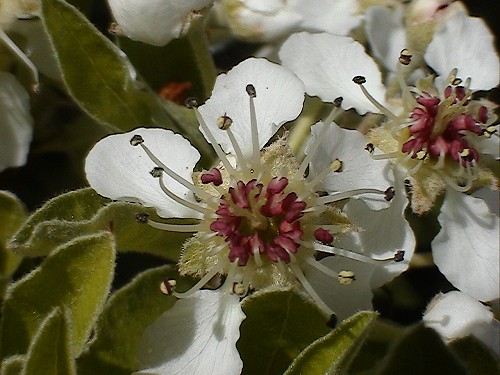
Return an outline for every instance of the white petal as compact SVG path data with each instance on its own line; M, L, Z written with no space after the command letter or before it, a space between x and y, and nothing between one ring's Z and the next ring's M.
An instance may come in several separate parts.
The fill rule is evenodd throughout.
M301 112L304 99L304 90L302 82L291 72L277 64L272 63L264 59L250 58L239 64L227 73L218 75L211 98L198 109L218 142L226 152L235 154L233 147L225 131L219 129L217 125L217 119L225 114L233 120L231 128L243 153L247 155L252 155L252 143L249 98L245 88L249 84L253 84L256 90L255 105L260 147L262 148L283 124L296 118Z
M494 38L484 21L480 18L470 17L458 12L453 18L449 19L444 27L435 34L424 56L426 62L441 76L447 77L453 68L458 68L457 76L464 80L471 77L471 90L488 90L498 85L500 81L500 63L498 55L495 51Z
M177 301L174 307L164 313L160 318L147 328L139 346L138 358L143 369L139 374L178 375L182 374L197 375L239 375L243 365L236 347L236 343L239 337L239 327L245 316L240 306L239 299L236 295L230 295L224 292L203 290L197 292L191 297Z
M248 8L256 12L260 12L264 14L268 13L269 14L275 13L287 6L283 0L238 0Z
M331 35L326 33L312 34L303 32L292 35L283 45L279 54L284 66L292 70L304 82L307 94L320 97L323 101L331 102L338 97L343 97L342 109L355 108L360 115L368 112L379 113L376 108L363 94L359 86L351 80L356 76L364 76L367 80L364 86L373 97L380 102L384 104L385 89L381 82L381 74L376 64L364 50L363 46L349 37Z
M228 22L234 34L240 38L252 43L259 42L267 42L282 38L294 31L302 19L301 15L297 13L289 7L284 6L274 12L261 12L241 6L235 9L229 9L228 16Z
M494 213L496 216L500 216L500 192L497 190L493 190L486 188L481 188L473 193L472 196L476 197L481 199L488 205L490 212Z
M362 231L348 233L340 237L335 244L343 248L357 250L361 250L365 254L373 257L377 259L385 259L393 257L397 251L401 250L405 251L404 260L400 262L390 262L381 264L380 271L377 276L376 284L379 286L385 283L407 269L410 258L413 254L416 242L414 234L410 226L404 218L404 211L408 201L403 189L399 189L389 208L378 211L372 211L364 202L352 200L345 205L343 210L352 222L360 227Z
M448 189L438 219L442 228L432 243L434 261L440 270L453 285L462 291L481 301L489 301L500 297L499 262L500 261L498 236L499 230L499 218L490 212L485 202L481 199Z
M402 16L398 10L392 10L386 7L375 6L369 8L366 12L365 30L369 43L374 55L379 59L389 71L395 72L398 63L401 50L407 47L406 34L402 21Z
M0 171L8 167L16 167L25 164L29 150L30 143L32 138L33 126L34 121L30 113L29 96L25 89L11 73L0 72L0 137L1 141L0 154Z
M214 0L185 0L181 1L169 0L108 0L109 5L116 21L125 35L132 39L159 46L167 44L171 40L179 37L183 35L189 27L192 19L197 16L198 11L212 4Z
M343 270L355 272L355 280L349 285L341 285L339 281L328 276L311 266L306 266L304 272L307 279L311 285L321 298L335 313L339 321L347 318L360 310L368 310L372 309L372 277L376 270L377 266L372 264L368 264L337 256L323 258L320 262L335 272L339 272Z
M484 305L468 295L458 291L452 291L445 294L439 294L428 305L427 310L423 316L423 320L426 325L434 329L442 336L444 340L448 341L472 335L480 340L498 354L500 342L499 337L499 329L500 325L498 321L494 319L493 313Z
M346 35L361 23L362 16L358 14L359 8L357 0L288 0L289 6L302 15L303 19L300 25L302 30L326 32L337 35Z
M364 188L372 188L384 191L395 183L391 165L388 160L373 160L365 149L368 142L362 134L355 130L342 129L333 122L322 139L317 151L310 164L310 176L314 177L329 167L336 158L342 161L342 172L332 172L324 178L320 189L332 192ZM384 201L383 195L370 195L359 196L373 209L380 209L388 207L388 203ZM325 125L321 122L311 127L312 134L305 149L305 154L309 153L312 146L317 140L320 130Z
M145 144L157 158L187 181L192 182L193 168L201 156L198 152L185 138L166 129L140 128L127 133L111 135L98 142L90 152L86 159L85 170L87 178L92 188L102 195L112 199L138 201L148 207L155 207L159 215L165 217L197 217L197 213L191 210L167 197L160 187L158 179L151 176L149 172L156 166L140 146L131 146L130 141L132 136L137 134L142 136ZM174 180L164 174L165 185L174 193L181 198L194 201L192 192Z

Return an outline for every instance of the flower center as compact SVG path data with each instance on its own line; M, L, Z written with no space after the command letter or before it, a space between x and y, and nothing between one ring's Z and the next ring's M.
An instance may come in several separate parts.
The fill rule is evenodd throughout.
M231 262L238 261L238 265L242 266L246 265L250 256L254 254L264 255L274 262L281 260L287 263L290 261L290 253L296 253L300 243L303 233L299 219L303 216L306 203L300 200L295 192L287 192L288 179L284 177L274 177L265 188L263 184L254 179L247 182L238 181L236 185L228 189L228 194L221 197L221 202L216 212L218 216L209 228L225 239L230 249L228 257Z
M429 157L434 160L446 158L465 166L476 163L479 157L478 151L469 145L466 137L470 134L483 135L484 130L480 123L486 123L487 113L486 107L481 107L475 119L469 110L470 95L463 86L448 86L445 90L443 100L424 92L415 99L420 106L416 107L410 114L409 137L407 141L403 143L401 151L409 155L413 158L423 159Z

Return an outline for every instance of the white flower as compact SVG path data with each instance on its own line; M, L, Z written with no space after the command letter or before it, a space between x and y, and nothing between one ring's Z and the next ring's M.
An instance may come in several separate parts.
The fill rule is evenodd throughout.
M242 39L251 42L266 42L275 41L287 36L293 32L302 30L327 32L338 35L346 35L360 24L362 17L359 13L358 0L233 0L223 0L219 5L219 11L227 21L233 34Z
M329 292L350 289L345 284L355 284L360 280L363 299L370 301L370 277L375 269L394 266L395 260L402 261L403 248L375 248L353 252L332 245L336 239L353 228L345 214L335 206L335 202L355 196L366 195L374 206L374 195L383 201L393 199L393 190L389 184L373 187L370 181L346 191L347 183L337 189L332 185L346 176L350 182L373 166L370 162L363 167L346 159L343 166L342 155L313 170L304 178L305 172L322 153L318 149L327 134L343 132L331 121L338 109L322 124L315 125L316 135L308 147L308 154L301 162L297 161L283 138L265 146L284 123L297 117L301 111L304 98L304 89L299 79L286 69L263 59L248 59L217 79L211 98L199 108L191 101L203 134L212 145L220 160L219 164L208 171L192 172L200 154L184 139L168 130L140 128L126 134L112 135L100 141L91 151L86 161L85 171L91 186L102 195L115 199L134 200L156 208L161 217L195 218L195 223L159 223L139 214L138 219L160 229L195 233L185 242L179 264L180 273L201 277L196 286L184 293L172 292L176 296L186 298L201 298L198 290L217 274L227 275L223 289L225 295L230 291L243 296L249 291L274 286L290 286L299 282L320 307L331 314L336 305L323 303L324 291L314 289L304 275L321 272L330 278ZM316 261L313 256L317 251L349 258L352 262L368 264L366 274L353 274L343 263L340 269L334 261L330 269ZM344 301L352 313L359 308ZM400 272L407 266L401 261ZM239 319L229 320L239 325ZM413 246L406 250L411 254Z
M434 81L432 76L421 80L416 87L405 86L401 68L397 69L398 79L403 89L399 106L395 105L396 100L392 98L392 111L387 108L380 90L380 73L365 74L376 68L370 57L350 38L328 36L324 34L309 35L304 33L293 35L284 45L280 53L284 65L290 67L305 83L307 92L331 102L331 92L341 96L361 113L367 111L385 114L388 122L369 131L369 149L374 159L389 159L398 170L403 171L402 179L408 179L412 189L412 209L418 214L426 213L432 208L438 196L446 190L445 199L439 219L442 229L432 243L435 263L457 288L482 301L499 298L499 271L498 216L489 212L486 204L467 194L478 188L485 187L498 190L498 180L483 161L488 159L498 140L494 105L485 100L475 99L472 88L488 89L499 84L499 60L492 44L492 36L482 22L459 13L450 19L442 29L436 33L425 54L426 61L433 69L446 75ZM412 55L403 50L401 66ZM458 69L468 76L458 77ZM354 79L348 83L346 75ZM357 92L353 89L357 85L361 89ZM370 103L374 111L365 103ZM475 46L481 49L480 55Z
M492 311L484 305L473 298L459 291L452 291L445 294L439 294L430 302L423 316L423 321L425 325L434 329L439 333L446 342L450 342L467 336L472 335L480 340L497 354L500 354L500 325L499 321L495 319Z
M29 96L24 88L12 74L0 71L0 139L2 139L2 146L0 149L0 171L9 167L17 167L25 164L27 157L32 136L33 128L33 119L30 113Z
M119 34L123 34L131 39L159 46L165 45L173 39L181 37L186 34L190 27L192 22L202 16L204 11L213 4L214 0L185 0L181 1L171 0L107 0L117 24L114 31Z

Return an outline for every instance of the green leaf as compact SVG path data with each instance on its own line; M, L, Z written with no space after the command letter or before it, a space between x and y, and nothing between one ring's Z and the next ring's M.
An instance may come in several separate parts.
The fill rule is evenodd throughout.
M2 362L2 364L0 374L3 375L18 375L22 373L24 367L26 356L24 355L15 355L10 357L9 357Z
M317 375L330 374L335 373L335 366L354 342L377 316L376 312L361 312L346 320L335 330L320 338L307 347L294 361L285 373L285 375Z
M0 191L0 223L2 223L0 226L0 296L3 296L10 280L10 276L14 273L22 258L11 251L7 249L6 243L19 227L26 217L26 210L22 202L13 194L7 191Z
M242 374L282 374L290 364L310 343L329 332L327 325L328 317L314 304L292 290L272 290L259 292L243 300L242 309L247 317L243 322L240 329L241 335L237 345L240 354L244 364Z
M184 289L191 285L184 280L179 280L177 271L171 267L162 267L143 272L139 275L129 284L115 293L108 301L101 315L96 328L96 336L87 352L77 361L79 375L91 375L99 373L128 375L139 367L136 359L137 351L137 346L145 329L151 324L165 311L172 307L177 299L172 296L163 295L160 291L160 284L163 279L176 279L180 287Z
M451 350L460 360L465 366L469 372L470 375L500 374L500 358L481 342L473 336L470 336L455 340L448 345Z
M10 248L16 252L28 256L42 256L47 255L57 247L77 237L94 233L104 230L110 231L115 237L116 246L118 251L130 251L145 252L173 259L177 259L183 243L189 234L169 232L155 229L147 225L136 223L135 214L139 212L146 212L155 217L153 209L147 209L140 205L120 202L113 202L100 196L94 190L87 188L66 193L54 198L48 202L33 214L13 237L9 244Z
M100 33L76 8L62 0L42 0L42 18L56 57L60 65L64 81L70 94L85 111L113 131L124 131L159 121L164 122L168 120L156 96L141 86L134 78L133 68L117 47Z
M75 363L71 349L71 340L70 323L67 314L63 310L58 308L51 313L41 325L29 348L26 364L22 375L76 375L76 370Z
M466 375L467 371L459 361L446 346L440 337L434 330L427 328L422 324L415 325L407 328L379 320L372 322L346 353L334 370L336 370L328 374L343 375L441 375L445 374Z
M102 232L95 235L78 238L59 248L36 269L14 284L8 290L2 310L2 317L0 337L1 351L2 358L15 354L26 353L30 342L38 331L42 323L55 307L67 307L72 323L72 351L76 358L86 344L92 328L103 306L109 292L114 270L115 251L113 240L109 233Z

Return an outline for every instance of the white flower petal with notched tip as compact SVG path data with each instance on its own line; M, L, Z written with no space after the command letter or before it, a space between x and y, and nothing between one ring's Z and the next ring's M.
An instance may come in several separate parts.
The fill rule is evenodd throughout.
M500 62L494 46L494 37L482 19L468 16L462 13L457 13L453 18L449 19L444 27L435 34L424 55L425 61L440 75L444 78L448 77L452 69L457 68L458 72L457 76L464 80L471 77L470 90L490 90L500 83Z
M439 269L454 286L473 297L481 301L490 301L500 297L500 264L500 255L498 238L499 228L499 218L490 212L488 206L483 200L448 188L438 219L442 229L432 242L434 260Z
M499 354L500 337L499 333L500 329L500 323L495 319L491 310L473 298L464 293L457 291L452 291L445 294L439 294L430 302L423 316L423 321L425 325L434 329L442 336L445 341L450 341L472 335L480 340L498 354Z
M239 375L243 365L236 347L236 343L239 337L239 327L245 316L240 306L239 297L222 291L200 290L190 297L177 301L173 307L147 328L139 345L138 359L143 369L136 374L175 375L187 374L194 375Z
M247 84L252 84L256 91L255 106L260 148L262 148L283 124L296 118L301 112L304 99L304 90L302 82L291 72L277 64L272 63L264 59L251 58L242 62L227 73L218 76L215 85L211 98L207 100L205 104L199 107L199 111L224 151L234 154L234 150L226 131L218 129L217 121L221 116L226 115L232 119L231 129L244 155L252 155L252 142L249 98L246 89Z
M171 0L108 0L109 5L116 21L125 35L131 39L159 46L164 45L173 39L181 36L188 30L192 17L196 16L197 12L212 4L214 0L185 0L181 1Z
M332 172L326 176L320 186L320 190L325 190L329 192L336 192L370 187L384 191L395 183L391 165L388 160L373 160L365 149L367 142L366 138L356 130L343 129L332 123L324 136L320 145L309 166L311 179L330 166L333 161L337 159L342 162L342 172ZM389 203L385 201L383 197L379 195L364 194L359 198L368 204L370 208L379 210L388 207ZM305 150L306 155L317 137L320 129L325 125L321 122L311 127L311 136Z
M34 121L30 113L29 96L25 89L12 74L4 72L0 72L0 138L2 142L0 149L0 171L9 167L17 167L25 164L29 150L30 143L32 138L33 126Z
M358 12L359 5L357 0L288 0L288 6L294 10L304 18L299 27L303 30L329 32L327 33L338 35L346 35L361 23L362 17Z
M198 151L183 137L168 130L149 128L140 128L128 133L111 135L103 139L96 144L87 157L85 165L86 176L92 188L102 195L112 199L137 201L148 207L154 207L161 217L197 217L199 214L167 197L161 188L158 179L152 177L150 173L156 165L146 154L140 146L131 146L130 141L135 134L142 136L145 144L160 161L188 181L192 182L193 169L200 157ZM190 201L195 201L191 191L169 177L164 173L163 177L165 184L174 194Z
M346 109L355 108L360 115L368 112L379 113L378 109L364 96L359 86L351 80L356 76L364 76L366 80L365 87L370 94L381 103L385 102L385 89L381 81L381 74L376 64L366 52L361 44L348 37L331 35L326 33L312 34L301 32L289 37L280 50L279 55L283 65L291 70L304 82L307 94L320 97L323 101L332 102L338 97L343 97L342 108Z
M406 36L406 32L402 22L402 14L397 10L391 10L386 7L373 6L366 11L365 22L365 30L369 43L374 55L380 60L389 71L395 72L398 64L401 51L407 47Z

